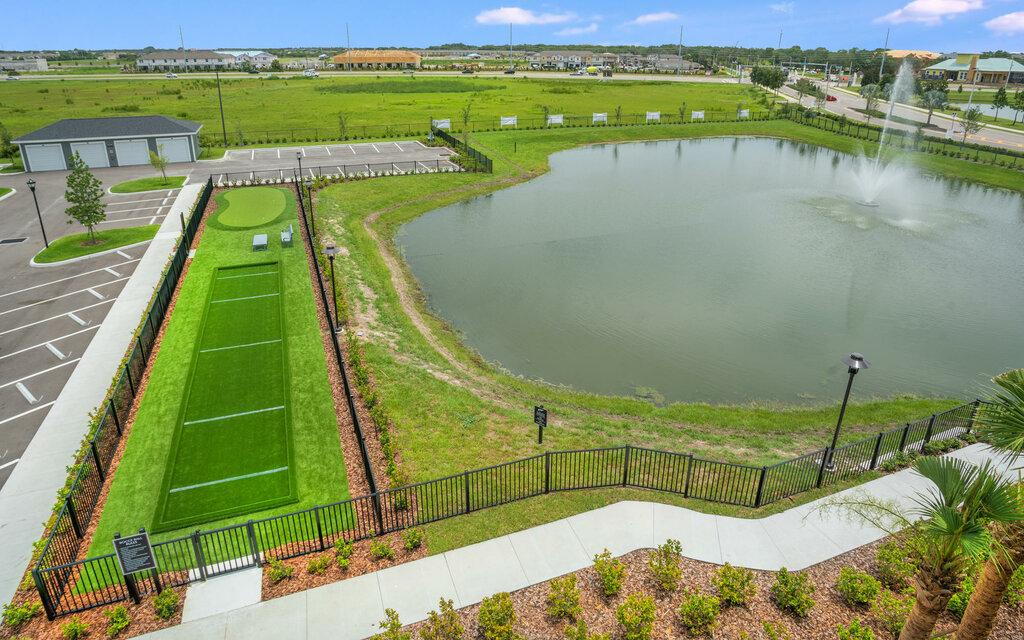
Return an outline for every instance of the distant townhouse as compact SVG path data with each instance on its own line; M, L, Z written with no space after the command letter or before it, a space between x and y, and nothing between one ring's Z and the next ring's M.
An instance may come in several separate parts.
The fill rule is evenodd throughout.
M700 70L702 66L695 62L685 59L673 54L652 54L648 59L648 67L658 71L674 71L691 72Z
M157 51L141 54L137 60L136 65L140 71L195 71L231 69L235 67L235 57L209 50L179 49L174 50Z
M277 56L261 50L218 50L214 52L220 54L233 58L235 68L242 67L247 61L252 67L260 69L269 68L272 62L277 59Z
M1003 58L982 58L977 54L959 54L954 58L949 58L922 70L922 76L927 79L944 79L948 81L993 85L1012 84L1024 83L1024 65L1011 59Z
M0 70L7 71L16 71L21 72L26 71L30 72L37 71L48 71L48 63L46 58L38 57L40 58L26 58L20 59L8 58L0 59Z
M531 66L543 69L565 70L582 68L589 65L595 54L589 51L555 50L550 51L542 51L536 54L531 62Z

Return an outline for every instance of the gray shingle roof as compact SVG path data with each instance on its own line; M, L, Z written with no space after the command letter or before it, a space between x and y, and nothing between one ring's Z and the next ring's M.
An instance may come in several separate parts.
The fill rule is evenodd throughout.
M64 119L22 136L12 142L16 143L128 137L141 137L157 135L181 135L197 133L202 125L194 121L176 119L160 115L136 116L72 119Z

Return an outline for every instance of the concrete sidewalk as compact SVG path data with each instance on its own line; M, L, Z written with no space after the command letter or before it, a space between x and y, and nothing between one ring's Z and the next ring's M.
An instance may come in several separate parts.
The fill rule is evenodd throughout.
M187 213L198 197L203 184L186 186L180 191L167 216L126 285L115 301L74 371L6 483L0 490L0 564L0 602L9 602L15 593L31 556L33 543L40 538L59 489L65 485L67 471L89 427L89 415L103 399L157 285L181 231L179 213Z
M394 608L406 624L424 620L441 597L452 599L457 608L471 605L497 592L517 590L591 565L593 556L607 547L615 556L658 545L669 538L681 540L685 556L712 563L729 563L754 569L802 569L882 538L886 534L877 528L852 522L841 514L818 508L826 498L759 520L710 515L675 506L645 502L622 502L491 540L276 599L237 608L246 593L258 598L261 570L254 569L190 586L186 599L182 624L143 637L155 640L270 638L359 640L376 633L385 608ZM877 498L893 500L906 510L912 506L911 496L930 484L911 470L904 470L837 494L852 495L865 492ZM994 457L984 445L973 445L948 455L977 464ZM1016 477L1005 463L999 465L1007 477Z

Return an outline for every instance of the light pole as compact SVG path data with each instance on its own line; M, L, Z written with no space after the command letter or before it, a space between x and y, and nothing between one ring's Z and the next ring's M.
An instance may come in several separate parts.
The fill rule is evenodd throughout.
M43 223L36 193L36 183L33 179L29 179L26 184L27 184L32 194L39 223L44 242L45 247L48 248L48 241Z
M335 256L338 252L337 248L333 241L328 240L325 245L324 252L328 259L330 264L332 291L332 300L334 308L334 327L336 333L339 326L339 322L336 290L335 279L334 262Z
M296 156L298 163L299 175L300 179L304 180L304 176L303 174L301 160L302 162L302 156L301 152L296 152Z
M225 120L222 96L221 91L221 85L219 75L219 69L215 69L215 73L217 85L219 107L222 124L222 131L223 143L226 149L228 145L227 141Z
M313 209L311 194L311 189L312 183L303 178L299 178L302 180L300 189L300 193L304 191L309 210L310 232L311 236L315 238L315 217Z
M825 468L830 471L834 470L834 465L833 454L838 442L843 419L852 388L854 377L860 370L869 368L870 364L861 353L855 352L841 358L841 361L848 366L848 372L849 376L848 381L831 445L828 450Z

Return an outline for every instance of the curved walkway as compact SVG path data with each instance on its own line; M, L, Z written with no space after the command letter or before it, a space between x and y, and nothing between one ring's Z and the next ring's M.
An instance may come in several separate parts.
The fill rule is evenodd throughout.
M833 511L818 509L827 498L760 519L745 519L704 514L680 507L647 502L626 501L494 539L265 602L239 606L246 593L259 599L261 570L251 570L193 585L186 599L183 624L144 636L152 640L286 638L359 640L376 633L385 608L395 608L406 625L425 619L441 597L453 599L457 608L469 606L496 592L517 590L591 565L593 556L607 547L616 556L662 543L667 537L682 541L684 555L701 561L732 564L761 570L802 569L882 538L886 532L854 522ZM912 507L912 495L930 484L911 470L904 470L842 492L839 496L866 493L880 499L893 500L904 509ZM947 455L977 464L995 456L980 443ZM997 462L1006 477L1017 477L1006 462Z

